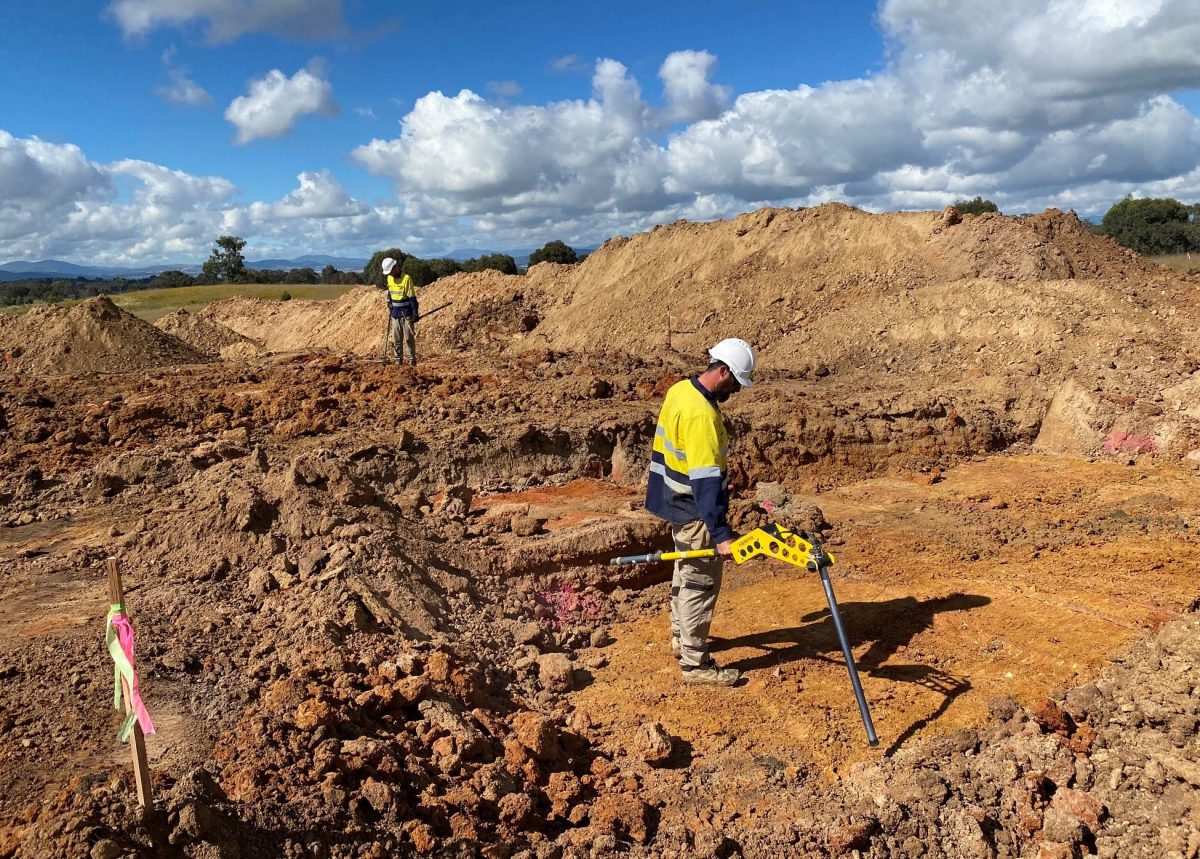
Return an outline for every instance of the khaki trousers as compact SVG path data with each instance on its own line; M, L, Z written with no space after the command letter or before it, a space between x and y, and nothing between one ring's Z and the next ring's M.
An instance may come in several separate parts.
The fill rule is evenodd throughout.
M416 364L415 341L415 330L412 317L391 318L390 335L395 357L398 362L403 362L405 346L413 363Z
M721 586L723 562L720 557L699 559L682 559L676 560L671 589L671 634L679 638L681 649L680 664L684 671L700 666L709 660L708 637L715 605ZM676 551L711 549L715 547L711 535L701 519L682 525L672 525L672 536Z

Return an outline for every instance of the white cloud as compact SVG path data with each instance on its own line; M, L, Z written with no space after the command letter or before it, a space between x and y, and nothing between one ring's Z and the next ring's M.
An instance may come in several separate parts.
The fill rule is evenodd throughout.
M486 88L497 97L502 100L507 100L518 97L522 94L523 90L518 82L511 80L504 80L500 81L490 81L486 84Z
M620 62L605 60L598 63L593 79L593 97L587 101L563 101L544 106L500 107L465 89L451 98L437 91L420 98L404 120L401 136L393 140L374 140L354 150L351 157L369 170L421 195L420 209L448 214L476 215L512 209L558 206L589 211L642 204L640 197L661 195L661 166L648 167L642 159L661 160L662 153L646 142L646 107L637 84Z
M551 70L560 73L581 73L589 70L589 66L585 60L579 55L575 54L569 54L552 59L550 63Z
M319 218L334 218L369 214L370 208L354 199L328 171L315 172L303 172L297 176L300 186L276 203L253 203L249 208L249 213L255 221L268 222L274 219Z
M375 119L376 115L372 107L366 106L368 107L355 107L354 112L361 117Z
M232 41L247 33L265 32L291 38L318 39L345 34L346 30L341 0L112 0L106 11L115 19L126 37L141 37L158 28L187 26L195 22L203 22L207 38L215 44Z
M872 208L939 207L957 196L984 194L1013 211L1076 200L1094 215L1122 196L1195 174L1200 165L1200 121L1168 96L1174 90L1200 87L1200 19L1191 0L1018 0L998 7L982 0L884 0L877 17L891 45L889 66L871 77L738 95L714 81L717 59L705 50L669 54L659 69L664 104L648 104L627 68L612 59L596 62L591 99L509 107L490 103L471 92L427 94L403 118L399 136L360 145L351 156L372 172L393 182L408 211L463 219L475 227L516 237L558 222L576 224L581 233L600 238L609 224L700 213L726 214L764 202L807 204L837 197ZM554 60L550 67L564 71L580 60L574 54ZM1172 186L1200 194L1192 179Z
M225 111L224 117L237 128L236 143L243 144L257 139L279 137L290 132L299 118L308 114L327 116L337 115L339 110L333 99L332 86L317 73L308 69L300 70L290 78L278 69L272 69L266 76L250 83L249 94L234 99Z
M667 102L665 118L668 123L689 123L718 116L729 102L732 92L729 87L713 84L708 80L717 67L717 58L709 52L688 50L671 53L666 59L659 70L659 76L662 81Z
M228 233L249 238L253 254L295 256L318 249L347 255L394 243L399 235L406 238L406 247L419 244L398 206L371 207L353 198L328 171L300 173L297 187L276 202L237 203L235 186L225 178L193 175L145 161L128 159L106 164L89 161L78 147L67 144L50 144L35 138L18 138L0 130L0 260L56 258L95 264L128 265L203 260L216 236Z
M86 158L81 150L74 145L49 143L34 137L22 139L0 129L0 244L21 240L33 240L51 225L69 216L79 203L107 200L116 193L109 176Z
M170 69L168 73L173 81L169 86L162 86L155 89L156 93L169 102L180 105L203 107L211 107L213 103L212 97L205 89L189 79L186 70L178 69Z
M263 249L289 256L316 248L350 254L397 243L426 254L453 246L534 247L555 236L577 245L675 220L718 218L767 204L808 205L836 198L869 208L937 208L956 198L983 194L1011 213L1058 205L1096 216L1127 194L1200 200L1200 120L1170 96L1172 92L1200 88L1200 22L1191 0L1017 0L999 5L981 0L883 0L877 18L890 46L884 70L858 79L735 94L716 81L716 56L700 50L669 54L659 68L663 97L649 100L624 64L604 58L591 67L591 91L575 99L515 106L467 90L405 99L398 134L358 145L350 158L393 186L394 197L374 205L355 198L319 163L279 200L239 203L231 185L216 177L191 177L141 162L94 165L76 147L0 134L0 256L91 254L159 259L166 249L192 247L200 258L219 230L242 235ZM325 76L311 68L290 78L275 70L228 107L240 141L286 133L304 114L336 111ZM164 3L117 3L111 8L142 9L146 28L203 19L213 24L232 1ZM574 54L550 62L552 70L573 71L582 61ZM284 5L238 1L261 10Z

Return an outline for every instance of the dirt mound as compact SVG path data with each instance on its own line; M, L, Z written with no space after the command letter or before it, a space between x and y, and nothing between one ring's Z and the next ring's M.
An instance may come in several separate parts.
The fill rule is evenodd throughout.
M613 572L604 559L664 545L665 529L637 508L656 410L674 375L669 355L645 360L543 351L519 358L456 352L409 369L300 353L252 367L220 362L119 376L13 377L0 395L0 551L10 618L0 639L0 856L118 856L166 852L195 857L478 855L547 856L774 855L957 856L1068 854L1099 845L1101 855L1127 855L1160 838L1164 855L1186 849L1194 800L1196 618L1123 657L1119 672L1064 696L1052 692L1096 677L1107 654L1195 599L1195 471L1149 459L1133 465L997 456L943 472L933 466L1034 439L1039 411L1005 407L1005 391L966 377L953 395L914 388L884 392L867 376L780 378L732 401L734 525L744 529L756 500L770 499L791 523L817 500L839 558L837 591L886 753L867 751L818 580L782 570L740 568L723 591L712 638L720 661L745 669L748 683L734 690L682 690L667 648L668 566ZM136 814L127 748L115 741L111 666L97 648L96 619L105 612L104 558L119 557L138 634L138 670L159 733L147 743L159 810L147 823ZM464 304L501 316L503 291L521 279L489 275L456 280ZM1126 408L1082 384L1059 405L1069 409ZM1162 411L1194 401L1195 381L1173 386ZM825 480L820 496L800 497L799 482ZM1145 392L1129 412L1150 420Z
M327 350L335 353L374 357L381 354L387 317L383 291L363 285L352 290L334 302L312 301L274 302L237 297L211 305L199 314L203 319L217 323L261 344L270 351ZM514 337L537 326L539 319L526 278L487 271L449 276L419 290L422 316L417 328L419 355L431 355L454 351L494 351L506 347Z
M677 223L629 238L612 239L578 266L567 269L535 266L528 278L543 291L543 319L537 332L556 348L591 349L598 343L632 350L666 342L669 321L675 348L697 348L717 337L737 334L755 342L769 355L781 339L804 337L825 325L826 317L856 304L866 315L916 290L938 285L963 284L961 291L946 290L943 311L969 313L957 305L978 280L1003 284L1013 295L1035 283L1085 278L1111 281L1165 277L1163 271L1103 238L1091 236L1075 217L1053 210L1026 220L993 215L964 218L931 212L869 214L838 203L802 210L764 209L727 221L704 224ZM866 332L843 325L844 337L861 339Z
M209 355L230 358L249 357L264 352L260 344L215 321L191 312L184 308L155 321L155 327L181 340L199 351Z
M700 224L680 222L628 238L613 238L578 266L536 265L524 278L487 272L446 277L420 291L423 315L417 331L422 353L518 351L547 348L577 352L617 350L638 354L669 349L698 356L717 338L738 335L758 346L763 367L794 373L821 366L923 375L943 369L958 377L971 364L1025 373L1033 362L1055 388L1071 364L1095 368L1136 339L1139 351L1162 363L1190 350L1188 327L1177 325L1176 311L1195 312L1194 289L1107 238L1093 236L1075 216L1054 210L1022 219L993 214L961 218L951 211L873 215L838 203L807 209L763 209L728 221ZM385 318L380 291L361 286L334 302L265 302L238 298L213 305L201 314L277 351L319 349L370 356L382 348Z
M475 273L464 273L440 279L420 292L422 319L418 326L419 343L431 345L434 351L456 351L469 350L487 352L503 350L515 342L519 342L523 333L533 330L540 322L537 307L537 292L524 277L507 275L492 270Z
M8 319L0 329L0 349L6 353L6 368L22 373L41 375L78 374L97 372L129 372L177 364L201 363L211 359L179 339L128 313L115 305L107 297L101 296L68 308L40 307L13 319Z
M219 324L259 344L272 353L308 350L326 350L337 353L366 355L378 353L382 339L385 314L383 292L372 287L361 286L350 290L334 301L294 300L285 302L237 297L210 304L199 315L202 319Z

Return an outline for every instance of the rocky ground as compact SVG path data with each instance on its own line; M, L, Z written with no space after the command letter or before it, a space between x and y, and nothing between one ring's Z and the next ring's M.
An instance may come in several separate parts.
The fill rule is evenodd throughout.
M678 225L608 246L579 268L537 268L529 280L474 274L439 287L452 306L425 328L426 359L415 369L379 364L367 326L378 296L365 288L323 308L236 301L146 326L102 300L0 327L7 358L0 393L0 593L5 619L0 644L0 856L350 857L355 856L1200 856L1196 701L1199 401L1192 352L1194 289L1075 231L1066 216L954 223L933 213L877 221L841 206L712 225ZM692 350L573 343L572 314L598 301L585 284L644 278L636 256L694 271L707 234L717 264L747 265L763 314L779 314L775 289L803 253L839 287L813 293L859 322L829 329L776 331L750 307L767 357L760 384L730 401L734 524L744 530L772 519L823 532L838 560L833 576L882 745L867 748L819 584L806 573L762 561L729 570L712 634L715 654L747 675L736 689L683 689L665 644L666 567L611 568L607 558L663 546L665 530L640 508L646 453L662 393L698 364ZM146 820L136 811L128 749L116 741L110 664L102 647L106 557L119 559L135 624L143 692L159 731L147 740L157 804ZM920 331L889 322L887 347L868 324L870 299L878 309L933 302ZM994 318L989 288L1046 306ZM778 250L739 264L728 249L770 239Z

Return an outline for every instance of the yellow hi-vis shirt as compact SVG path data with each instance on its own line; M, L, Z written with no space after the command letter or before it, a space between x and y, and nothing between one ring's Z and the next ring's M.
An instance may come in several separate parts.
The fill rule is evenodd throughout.
M398 303L414 296L415 292L414 285L411 278L408 274L404 274L398 282L392 275L387 275L387 287L389 295L389 300L394 303Z
M415 320L419 314L419 307L412 279L408 274L404 274L398 282L392 275L387 275L388 304L391 317L396 318L409 317Z
M726 486L726 464L728 452L728 435L716 399L694 378L678 382L669 389L661 410L654 437L645 507L659 517L678 525L702 519L716 543L720 543L735 536L727 521L728 498Z

